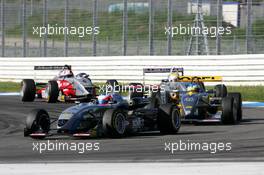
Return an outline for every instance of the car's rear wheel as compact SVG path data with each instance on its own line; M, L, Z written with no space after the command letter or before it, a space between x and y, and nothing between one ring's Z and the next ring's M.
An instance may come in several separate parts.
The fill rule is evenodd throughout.
M106 84L113 87L119 85L118 81L115 79L110 79L106 81Z
M103 126L103 130L105 135L109 137L120 137L124 136L124 135L126 131L126 115L125 111L124 111L120 109L109 109L107 110L106 110L103 116L103 122L102 120Z
M236 110L234 108L234 98L230 96L229 96L222 98L222 113L221 120L223 124L236 124L237 120Z
M227 87L223 84L218 84L220 85L216 85L215 88L215 96L218 97L222 97L222 98L227 96Z
M50 128L50 119L49 115L46 110L40 109L33 109L29 114L26 119L26 127L24 130L24 136L28 136L33 133L39 133L39 135L33 136L32 137L37 139L41 139L45 137L45 135L40 135L41 133L46 134L49 132Z
M158 127L159 131L160 129L161 134L175 134L179 131L181 124L180 113L179 111L174 105L170 104L164 104L166 105L161 105L159 108L157 121Z
M46 99L48 103L56 103L58 99L59 93L59 88L57 82L58 81L50 81L48 82L47 93L47 99Z
M115 79L110 79L106 81L107 89L108 92L115 91L119 91L120 89L118 81Z
M21 90L20 94L21 96L21 100L24 102L30 102L34 101L36 92L36 88L34 80L30 79L23 79L21 83Z
M242 100L241 93L237 93L236 92L232 93L228 93L228 97L229 96L234 98L234 105L233 103L234 107L235 112L236 110L237 121L241 121L242 119Z

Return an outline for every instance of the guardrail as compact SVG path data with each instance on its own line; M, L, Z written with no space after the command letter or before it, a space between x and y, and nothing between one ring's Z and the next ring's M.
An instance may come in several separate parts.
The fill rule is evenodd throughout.
M104 82L108 79L116 79L121 82L142 82L143 78L143 68L173 67L172 66L184 67L185 75L209 76L218 75L223 76L224 83L231 85L264 85L264 57L263 53L258 55L237 55L211 56L130 56L124 57L120 56L110 57L55 57L44 58L42 57L36 58L0 58L0 81L10 81L19 82L23 79L28 78L35 79L39 81L46 81L54 77L58 72L58 70L51 70L47 71L39 70L34 70L34 66L60 66L66 64L71 65L74 73L86 72L94 82ZM146 83L158 82L162 79L166 78L167 74L149 74L145 76Z

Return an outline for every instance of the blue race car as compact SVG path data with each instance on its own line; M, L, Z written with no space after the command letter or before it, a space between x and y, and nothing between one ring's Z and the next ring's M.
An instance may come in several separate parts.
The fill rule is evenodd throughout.
M24 136L29 136L33 138L40 139L54 135L68 135L76 137L121 137L126 135L144 131L154 131L158 130L163 134L173 134L177 133L181 125L180 113L174 104L166 104L162 105L157 108L155 107L156 101L155 103L156 98L148 97L144 97L144 93L131 92L127 99L126 99L117 93L112 93L99 96L96 102L90 103L83 103L70 107L62 112L58 118L52 121L47 111L43 109L34 109L27 117L26 122L26 126L24 130ZM52 129L51 124L56 123L56 128Z

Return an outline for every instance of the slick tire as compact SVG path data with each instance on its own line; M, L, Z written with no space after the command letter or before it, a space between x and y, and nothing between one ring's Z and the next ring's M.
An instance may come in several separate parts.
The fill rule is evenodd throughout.
M49 115L46 110L40 109L33 109L29 114L26 119L26 127L24 130L24 136L28 136L33 133L37 132L44 133L48 133L50 129L50 119ZM35 137L33 138L40 139L45 138L42 136L38 136L40 137Z
M30 102L34 101L36 92L36 88L34 80L30 79L23 79L21 83L21 90L20 94L21 96L21 100L24 102Z
M237 122L236 110L235 112L234 110L234 98L230 96L229 96L222 98L222 111L221 122L224 124L230 125L238 123Z
M222 97L223 98L227 96L227 87L225 85L221 84L217 85L215 87L215 96L218 97Z
M179 110L173 105L171 104L165 104L160 106L158 112L158 116L157 120L158 128L159 129L161 134L176 134L179 130L181 126L181 122Z
M233 92L235 93L228 93L228 97L229 96L234 98L234 102L233 106L234 105L233 107L236 112L237 120L239 123L242 119L242 98L241 93Z
M57 82L58 81L49 81L48 83L47 92L48 90L47 94L48 92L47 97L47 102L50 103L56 103L58 99L59 93L59 88Z
M123 110L119 109L109 109L107 110L106 110L103 116L103 122L102 120L103 126L103 130L105 135L112 138L115 138L124 136L126 131L126 114Z
M113 87L119 85L117 80L115 79L109 79L111 80L107 80L106 83L108 85L112 86Z
M108 87L107 91L111 92L111 91L115 90L113 91L118 91L120 88L118 81L115 79L110 79L106 81L106 84Z

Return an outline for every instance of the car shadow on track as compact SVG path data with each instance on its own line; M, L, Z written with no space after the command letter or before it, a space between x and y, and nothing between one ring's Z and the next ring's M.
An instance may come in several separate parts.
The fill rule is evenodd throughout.
M247 125L258 124L262 124L263 126L264 122L264 117L263 119L257 118L252 118L248 119L244 119L238 124L241 125Z

